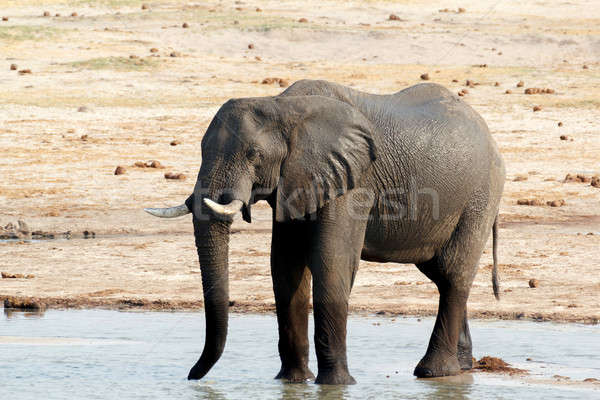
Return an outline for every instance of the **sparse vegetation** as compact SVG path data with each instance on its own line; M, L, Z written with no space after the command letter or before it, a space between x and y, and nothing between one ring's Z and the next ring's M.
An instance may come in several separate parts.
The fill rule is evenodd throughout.
M113 57L100 57L86 60L68 63L68 65L78 68L98 70L101 69L110 69L122 71L131 71L154 68L158 65L158 61L154 59L146 58Z

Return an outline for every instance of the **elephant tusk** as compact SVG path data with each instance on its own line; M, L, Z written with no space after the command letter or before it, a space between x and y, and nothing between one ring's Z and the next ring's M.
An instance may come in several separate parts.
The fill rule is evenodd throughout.
M207 198L202 199L206 205L215 213L222 216L231 216L235 214L242 209L243 203L241 200L234 200L229 203L225 205L222 205Z
M166 218L173 218L185 215L191 212L185 204L180 205L175 207L165 208L143 208L146 212L157 217Z

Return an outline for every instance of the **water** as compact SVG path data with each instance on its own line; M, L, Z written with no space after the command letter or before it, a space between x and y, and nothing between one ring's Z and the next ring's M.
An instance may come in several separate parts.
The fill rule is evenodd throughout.
M6 312L0 319L0 399L150 399L165 398L190 399L294 399L298 398L321 399L371 399L393 398L416 399L448 399L600 398L600 385L559 383L551 377L556 374L568 376L575 382L589 377L600 378L600 326L573 325L516 321L472 321L471 328L477 358L488 354L500 357L514 366L531 370L530 377L513 377L484 373L464 374L459 377L434 380L416 380L411 371L424 353L433 324L433 319L374 317L353 317L349 318L348 343L350 371L359 384L351 386L324 386L311 384L283 384L272 379L279 369L276 320L273 315L231 315L229 339L223 357L203 380L189 383L185 377L202 350L204 333L203 313L122 312L99 310L58 311L52 310L40 315ZM317 373L314 348L311 343L311 369Z

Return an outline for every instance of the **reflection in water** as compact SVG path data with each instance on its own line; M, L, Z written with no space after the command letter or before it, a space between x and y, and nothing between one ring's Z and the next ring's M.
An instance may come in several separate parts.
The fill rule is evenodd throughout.
M474 380L472 373L462 373L461 375L455 376L427 379L418 379L418 382L423 384L430 389L424 397L427 399L469 399L471 394L472 384Z
M44 310L26 311L22 311L18 309L3 308L5 317L6 316L7 319L16 318L22 316L26 318L40 318L44 316Z
M198 396L196 398L206 400L226 400L227 398L222 392L214 388L207 384L193 382L191 384L194 391Z

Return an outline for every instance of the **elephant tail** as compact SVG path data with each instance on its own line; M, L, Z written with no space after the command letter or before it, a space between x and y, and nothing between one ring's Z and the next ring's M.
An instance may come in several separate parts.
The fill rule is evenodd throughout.
M500 301L499 290L498 272L497 263L497 255L498 233L498 219L499 215L497 215L494 221L492 232L493 246L493 261L492 278L493 292L496 299Z

